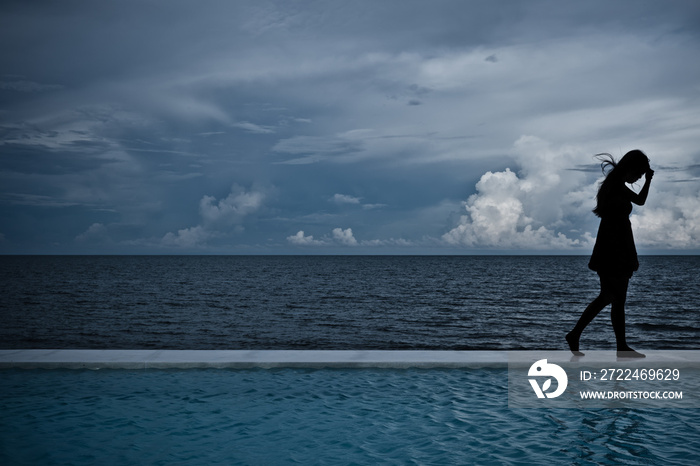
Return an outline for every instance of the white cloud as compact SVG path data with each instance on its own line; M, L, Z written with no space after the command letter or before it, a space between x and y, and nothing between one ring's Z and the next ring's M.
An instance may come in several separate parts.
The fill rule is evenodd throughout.
M332 230L330 238L325 235L320 240L314 239L313 235L305 235L303 230L298 231L295 235L289 236L285 239L291 244L299 246L327 246L338 245L350 247L355 247L359 246L366 247L375 247L390 246L409 247L417 244L414 242L400 238L398 239L392 238L384 240L376 239L359 241L355 238L351 228L344 229L340 228L336 228Z
M329 200L337 204L355 204L355 205L360 203L360 198L348 195L340 194L336 194Z
M246 130L248 132L256 134L267 134L274 133L274 131L271 127L259 125L245 121L244 121L233 124L232 126L235 127Z
M369 210L380 209L388 206L384 204L379 203L375 204L362 204L362 198L349 195L346 195L337 193L329 199L329 201L338 205L355 205L360 206L364 210Z
M220 221L234 223L238 222L245 216L257 211L262 205L265 195L262 191L246 191L238 185L234 185L229 195L225 198L218 201L215 197L204 195L200 201L200 214L206 222L218 222Z
M662 206L640 209L640 213L632 215L630 219L635 233L635 239L638 246L661 248L696 249L700 247L700 200L697 196L691 197L670 196L666 193L653 193L662 199L657 203Z
M75 240L81 242L88 241L94 239L99 238L105 235L107 230L106 225L99 223L93 223L86 231L76 237Z
M360 245L362 246L377 247L388 246L392 246L409 247L414 246L418 243L408 240L401 238L396 239L394 238L383 240L378 239L370 240L365 240L361 241Z
M509 168L502 172L486 172L477 184L477 194L471 196L465 205L468 214L462 217L458 226L443 236L444 241L452 245L463 245L471 247L520 248L544 249L553 248L558 249L578 245L579 241L570 239L560 232L556 232L542 225L536 220L529 216L531 212L527 210L521 199L527 196L523 180L519 179Z
M362 208L366 210L370 210L379 209L386 207L387 207L387 204L383 204L377 203L379 204L366 204L362 205Z
M305 236L303 230L301 230L295 235L287 237L287 241L292 244L302 246L309 246L322 245L327 244L323 241L315 240L314 239L313 235Z
M575 166L574 161L580 156L579 151L569 148L553 149L546 141L530 136L522 136L515 144L516 158L522 168L522 173L520 177L508 168L503 171L485 173L476 185L477 192L464 203L466 214L461 217L458 225L441 238L448 244L475 247L512 249L564 249L588 244L590 237L580 233L581 238L570 238L562 229L575 223L570 217L581 212L582 196L569 194L580 188L586 177L579 171L565 170L567 166Z
M343 245L350 246L357 246L358 244L357 240L355 239L351 228L348 228L344 230L340 228L336 228L332 230L333 239Z
M578 148L566 146L556 147L544 140L531 136L522 136L514 145L514 162L520 169L517 174L508 168L498 172L486 172L476 185L476 192L464 202L465 213L460 218L458 225L442 236L443 242L450 245L481 248L518 249L557 249L590 248L593 244L598 222L590 211L595 206L595 197L602 174L598 171L596 180L591 183L591 175L578 169L582 165L593 165L591 155ZM700 246L700 199L697 183L675 183L675 172L665 173L660 169L654 179L646 205L635 209L631 218L637 246L659 248L696 249ZM666 158L660 153L658 163L671 162L676 157ZM654 154L650 154L654 167ZM642 186L638 185L632 188L638 190Z
M208 239L212 237L212 234L204 229L201 225L194 227L178 230L177 234L170 232L163 237L161 241L161 245L172 247L181 247L188 248L201 246L205 245Z
M199 225L179 230L176 234L171 232L167 233L160 241L161 245L169 247L193 247L203 245L210 239L223 236L222 228L234 225L232 232L240 233L245 229L240 225L246 216L258 211L262 206L265 195L262 191L253 189L249 191L235 184L227 197L217 201L215 197L206 195L201 198L199 205L199 212L203 222Z

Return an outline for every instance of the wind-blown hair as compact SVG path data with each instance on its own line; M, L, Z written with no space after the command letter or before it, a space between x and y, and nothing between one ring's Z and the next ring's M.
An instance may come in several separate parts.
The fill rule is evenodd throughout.
M593 211L599 218L606 209L610 195L614 187L625 183L626 177L630 172L640 176L648 171L650 168L649 158L640 150L632 150L625 154L619 162L616 162L611 154L607 153L596 154L596 156L601 162L601 169L606 176L599 188L596 198L597 204Z

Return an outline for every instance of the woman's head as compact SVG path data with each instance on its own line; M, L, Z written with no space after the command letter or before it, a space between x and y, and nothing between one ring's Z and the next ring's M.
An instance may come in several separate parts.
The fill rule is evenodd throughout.
M632 150L625 154L621 160L617 164L614 170L619 170L621 176L625 182L630 183L636 182L643 174L650 170L649 158L640 150Z
M606 180L609 179L631 183L635 182L645 173L650 170L649 158L641 150L633 150L626 153L619 162L615 162L614 158L609 154L605 153L597 154L597 157L602 160L601 167L606 175ZM606 167L612 167L612 170L606 171Z
M593 212L600 216L605 209L611 192L618 186L627 183L634 183L644 174L650 170L650 165L648 157L641 150L632 150L625 154L619 162L615 162L613 157L609 154L596 154L602 161L601 166L605 174L606 167L613 167L606 174L605 180L601 184L597 196L597 204Z

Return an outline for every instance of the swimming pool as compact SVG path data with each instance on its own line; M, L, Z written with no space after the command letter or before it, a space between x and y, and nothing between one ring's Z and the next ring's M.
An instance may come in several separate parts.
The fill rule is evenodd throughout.
M614 409L508 409L506 368L454 369L274 369L106 370L41 370L9 369L0 371L0 464L485 464L651 464L656 463L695 464L700 447L700 414L698 409L654 410Z

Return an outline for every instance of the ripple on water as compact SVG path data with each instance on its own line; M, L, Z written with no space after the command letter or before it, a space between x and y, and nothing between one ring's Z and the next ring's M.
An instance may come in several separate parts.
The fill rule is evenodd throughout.
M507 372L499 369L463 370L387 370L383 369L333 370L278 369L274 370L101 371L3 371L0 430L0 463L38 462L83 464L115 460L145 464L196 461L212 464L289 463L337 464L382 462L399 464L526 463L533 464L587 462L602 464L644 464L666 462L691 465L700 446L699 410L646 410L508 409L507 404Z

